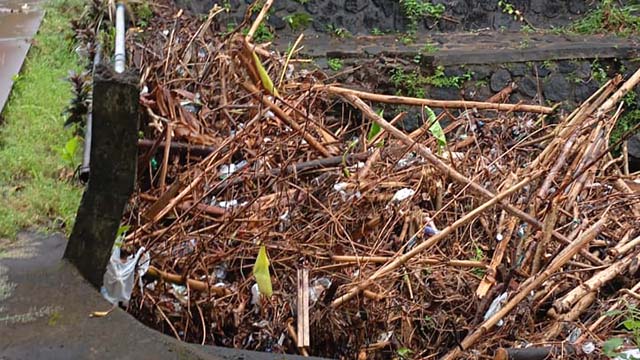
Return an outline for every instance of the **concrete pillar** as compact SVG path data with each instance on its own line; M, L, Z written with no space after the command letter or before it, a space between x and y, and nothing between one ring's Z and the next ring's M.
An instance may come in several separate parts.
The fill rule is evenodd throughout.
M91 170L88 184L83 195L77 214L75 224L65 251L64 257L76 266L82 275L96 287L100 287L105 270L125 206L133 190L136 175L137 143L139 116L138 106L139 94L136 75L128 72L116 74L111 67L106 65L99 65L95 70L93 85L92 136L90 159Z

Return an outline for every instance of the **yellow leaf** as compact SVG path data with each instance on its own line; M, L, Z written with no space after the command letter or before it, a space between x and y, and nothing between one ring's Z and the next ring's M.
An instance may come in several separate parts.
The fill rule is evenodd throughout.
M266 249L264 245L262 245L259 250L257 258L253 268L253 274L256 280L260 293L270 298L272 294L272 285L269 270L269 261L267 255Z
M255 52L252 53L254 62L258 71L261 80L264 87L270 94L275 96L279 96L278 92L269 76L269 75Z

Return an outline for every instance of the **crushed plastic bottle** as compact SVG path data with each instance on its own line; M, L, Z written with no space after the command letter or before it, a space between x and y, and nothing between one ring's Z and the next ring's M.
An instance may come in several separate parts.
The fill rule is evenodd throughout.
M413 196L415 194L415 190L414 190L410 188L404 188L399 190L394 194L394 195L391 200L392 203L398 203Z
M248 163L246 160L243 160L239 162L234 164L228 164L230 165L225 164L221 165L218 172L218 175L220 179L225 179L235 172L240 170L245 167Z
M315 279L310 282L309 291L309 298L311 306L317 302L325 291L330 287L332 283L331 280L325 277Z
M484 319L485 321L490 318L498 312L502 307L506 301L508 297L508 292L504 292L493 300L489 308L486 313L485 312ZM504 323L504 322L501 318L496 325L496 326L501 327Z

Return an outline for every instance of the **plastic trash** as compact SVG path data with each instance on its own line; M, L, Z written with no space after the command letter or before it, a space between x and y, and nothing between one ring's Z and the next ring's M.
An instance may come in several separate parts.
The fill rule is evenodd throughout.
M101 289L101 293L106 300L113 304L122 302L126 305L130 299L133 288L136 266L140 258L145 251L144 247L140 248L135 255L130 256L124 261L121 259L119 247L114 247L105 273L103 279L103 285Z
M484 319L485 321L497 313L502 307L506 301L508 297L508 294L509 293L505 292L500 295L494 299L486 313L485 312ZM504 322L501 318L496 325L500 327L504 324Z
M354 191L348 189L348 183L344 182L339 182L341 183L336 183L333 187L334 191L338 192L340 195L343 201L348 201L354 198L359 200L362 196L360 192L359 191L353 192Z
M596 348L593 342L587 342L582 345L582 351L587 355L592 354L595 349Z
M220 179L225 179L229 176L237 171L238 171L245 167L248 163L246 160L244 160L237 163L233 164L226 165L226 164L220 166L218 175Z
M640 349L636 348L635 349L631 349L623 351L617 354L617 356L613 359L616 360L623 360L640 359Z
M409 198L415 194L415 190L414 190L410 188L405 188L401 189L396 192L391 200L391 202L393 202L397 203Z
M312 305L316 303L322 295L332 284L331 280L325 277L312 280L309 287L309 299Z

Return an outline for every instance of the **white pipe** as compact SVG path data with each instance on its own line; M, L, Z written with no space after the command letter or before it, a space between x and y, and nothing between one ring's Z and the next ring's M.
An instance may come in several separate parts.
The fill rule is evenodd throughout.
M114 58L115 66L115 70L118 74L124 72L125 68L125 62L126 58L125 53L125 6L122 4L118 4L116 8L116 25L115 48L115 53Z

